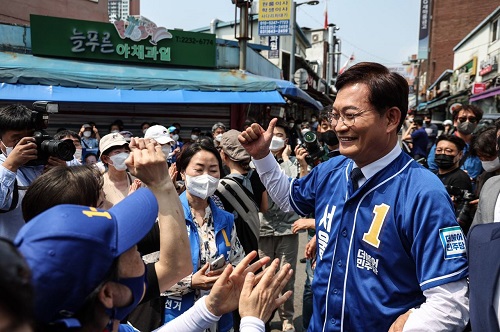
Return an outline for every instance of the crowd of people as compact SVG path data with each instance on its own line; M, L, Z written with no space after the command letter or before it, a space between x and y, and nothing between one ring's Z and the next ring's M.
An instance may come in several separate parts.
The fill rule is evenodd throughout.
M0 177L0 249L3 274L0 278L0 331L267 331L277 310L284 331L306 330L313 331L468 331L498 331L500 292L497 278L485 279L481 269L498 265L496 259L483 260L485 233L496 234L499 169L498 144L500 126L475 129L483 111L469 104L454 110L452 123L441 129L434 125L429 114L421 117L408 110L408 84L401 76L376 63L359 63L346 70L336 81L337 96L333 105L304 122L291 117L271 120L266 126L247 120L242 128L230 128L215 122L209 135L194 127L188 140L180 138L180 124L141 123L141 137L136 137L116 120L104 135L93 122L83 124L78 132L61 128L53 139L72 142L75 148L73 160L62 160L51 155L40 165L30 165L43 149L33 137L32 110L14 104L0 110ZM298 259L304 256L306 277L303 295L302 327L295 326L293 293ZM309 232L305 254L298 251L298 232ZM471 250L467 252L467 233Z

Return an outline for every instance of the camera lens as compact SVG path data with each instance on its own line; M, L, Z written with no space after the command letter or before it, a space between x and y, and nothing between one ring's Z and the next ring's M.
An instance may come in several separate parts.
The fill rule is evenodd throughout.
M316 137L317 138L315 133L311 131L307 132L303 135L303 137L305 142L308 143L314 143L316 141Z
M69 140L55 140L46 140L42 141L40 148L41 150L50 156L53 156L66 161L69 161L73 160L73 156L76 150L74 145L72 141L68 139Z

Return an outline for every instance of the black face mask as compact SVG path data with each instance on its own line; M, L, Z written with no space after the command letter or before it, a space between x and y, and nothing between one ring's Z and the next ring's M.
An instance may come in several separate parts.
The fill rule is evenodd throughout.
M435 162L440 169L447 170L451 168L455 165L455 163L454 159L456 156L449 155L443 154L436 154L435 157Z

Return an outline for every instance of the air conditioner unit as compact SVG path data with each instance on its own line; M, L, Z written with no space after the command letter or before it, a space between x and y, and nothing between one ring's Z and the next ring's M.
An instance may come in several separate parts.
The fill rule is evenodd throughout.
M317 33L313 33L312 36L312 42L315 43L321 41L321 33L319 32L315 32Z

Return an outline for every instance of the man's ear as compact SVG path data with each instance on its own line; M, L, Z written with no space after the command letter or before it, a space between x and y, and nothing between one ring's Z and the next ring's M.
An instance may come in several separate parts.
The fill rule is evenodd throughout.
M385 113L385 118L387 119L388 123L387 132L389 132L396 131L399 125L399 123L401 119L401 111L396 107L390 107Z
M101 286L101 287L98 294L98 298L105 308L110 309L114 307L114 287L116 287L115 283L107 281L104 285Z

